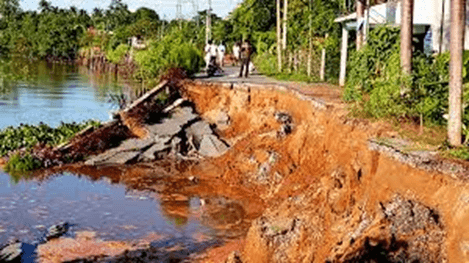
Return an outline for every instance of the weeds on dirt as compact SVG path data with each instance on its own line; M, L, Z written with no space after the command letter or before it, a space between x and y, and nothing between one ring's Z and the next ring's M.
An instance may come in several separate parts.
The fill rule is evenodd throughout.
M461 159L468 161L469 159L469 147L465 146L467 147L460 147L453 149L447 151L447 153L451 156L456 158Z

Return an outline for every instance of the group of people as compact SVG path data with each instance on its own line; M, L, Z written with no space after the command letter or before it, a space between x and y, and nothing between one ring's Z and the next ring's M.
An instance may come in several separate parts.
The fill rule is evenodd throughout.
M204 49L205 53L206 70L207 70L212 60L215 60L215 62L218 67L220 66L224 66L224 59L226 48L223 42L221 42L218 46L211 40L210 39Z
M247 39L243 42L236 42L233 47L233 53L236 63L241 62L241 66L239 74L239 78L243 76L247 78L250 71L254 70L254 66L251 61L251 56L253 52L252 46L249 40ZM220 68L224 66L224 60L226 48L222 41L218 46L210 40L209 40L207 44L204 49L205 53L206 70L208 70L210 64L215 63L217 68L218 68L222 71L224 71Z

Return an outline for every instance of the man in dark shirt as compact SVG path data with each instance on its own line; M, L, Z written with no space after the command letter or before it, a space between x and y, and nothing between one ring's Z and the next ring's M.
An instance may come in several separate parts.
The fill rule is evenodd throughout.
M245 71L245 75L246 79L248 77L249 69L250 59L252 52L252 47L249 40L247 38L241 46L240 54L241 64L241 68L240 70L239 77L242 77L243 75L243 70Z

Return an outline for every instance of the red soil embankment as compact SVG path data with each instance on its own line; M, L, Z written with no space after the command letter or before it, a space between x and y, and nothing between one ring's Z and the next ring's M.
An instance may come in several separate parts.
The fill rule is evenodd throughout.
M246 238L246 244L242 249L242 262L375 262L398 262L402 260L424 262L469 262L469 200L469 184L451 176L422 170L399 162L377 151L370 150L367 142L370 138L395 134L382 124L350 119L343 107L319 103L286 90L248 86L234 86L188 82L185 86L186 92L201 115L215 124L220 115L229 115L230 124L220 128L220 133L232 145L232 149L222 157L207 162L192 171L221 179L228 183L247 187L267 203L268 207L259 218L254 221ZM280 131L283 124L274 118L278 112L286 113L292 117L292 134L283 135ZM212 262L209 257L205 262Z

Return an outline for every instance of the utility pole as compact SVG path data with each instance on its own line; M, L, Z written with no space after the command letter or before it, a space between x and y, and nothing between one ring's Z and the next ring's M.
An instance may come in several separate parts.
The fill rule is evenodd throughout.
M209 39L211 39L211 7L211 0L208 0L209 5L209 9L207 10L206 25L206 44L207 44Z

